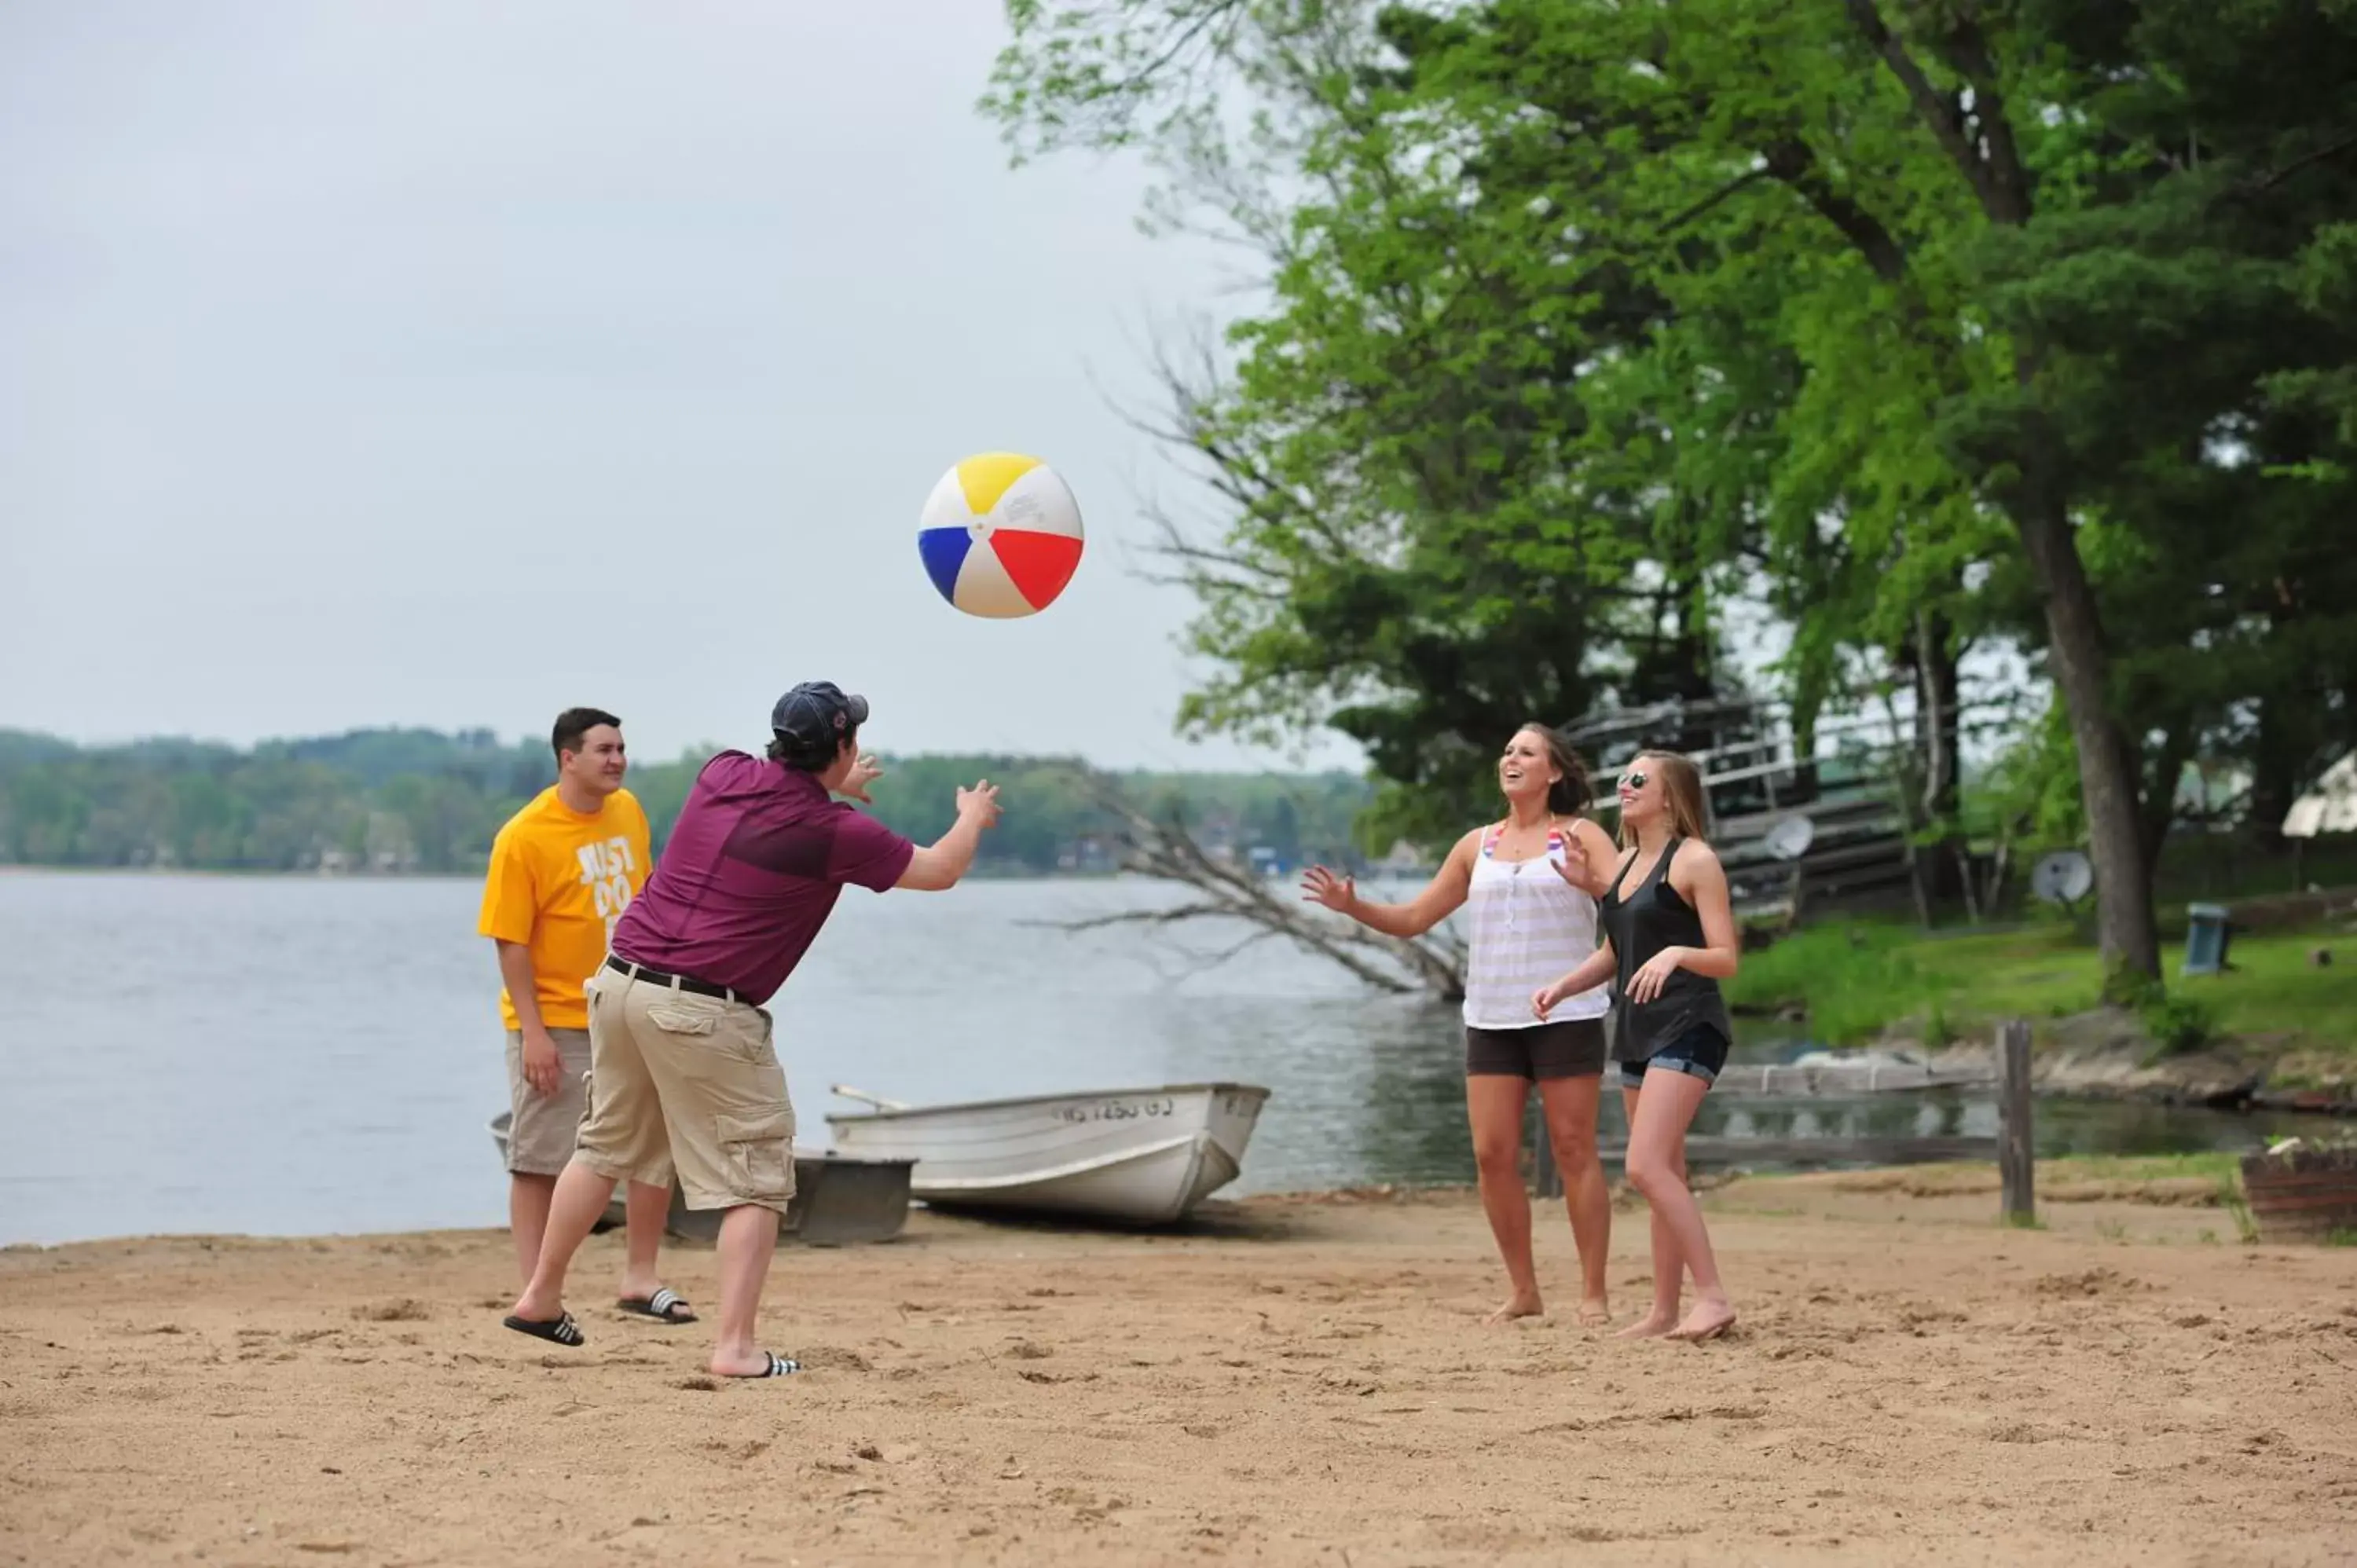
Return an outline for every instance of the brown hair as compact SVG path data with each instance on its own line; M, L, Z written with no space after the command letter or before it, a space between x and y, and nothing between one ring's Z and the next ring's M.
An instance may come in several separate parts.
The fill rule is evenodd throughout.
M602 725L620 728L622 721L613 714L593 707L574 707L564 711L557 717L553 727L551 744L560 766L565 753L582 751L587 730Z
M1529 733L1539 736L1552 766L1562 775L1550 785L1547 799L1548 811L1555 815L1578 815L1594 804L1595 795L1591 780L1583 762L1554 727L1534 719L1520 725L1516 734Z
M1706 798L1699 768L1684 756L1666 751L1645 750L1631 759L1630 768L1647 763L1658 765L1651 770L1662 781L1664 805L1669 814L1671 832L1674 836L1702 840L1706 838L1708 821ZM1635 847L1636 839L1624 816L1618 837L1622 847Z

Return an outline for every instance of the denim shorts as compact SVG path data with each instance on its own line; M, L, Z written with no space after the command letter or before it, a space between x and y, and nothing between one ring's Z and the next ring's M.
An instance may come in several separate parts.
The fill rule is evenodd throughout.
M1705 1024L1689 1029L1644 1060L1620 1062L1622 1088L1632 1090L1641 1088L1647 1070L1665 1070L1682 1072L1711 1084L1726 1064L1729 1047L1727 1038L1715 1027Z

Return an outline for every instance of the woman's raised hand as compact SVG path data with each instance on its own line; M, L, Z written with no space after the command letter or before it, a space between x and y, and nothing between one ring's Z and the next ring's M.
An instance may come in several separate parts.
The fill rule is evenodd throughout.
M1597 876L1588 861L1587 850L1575 832L1565 835L1562 860L1550 859L1549 863L1562 880L1577 891L1593 895L1596 889Z
M1338 912L1348 914L1355 897L1355 880L1346 875L1339 876L1322 865L1311 865L1304 874L1302 886L1304 898Z

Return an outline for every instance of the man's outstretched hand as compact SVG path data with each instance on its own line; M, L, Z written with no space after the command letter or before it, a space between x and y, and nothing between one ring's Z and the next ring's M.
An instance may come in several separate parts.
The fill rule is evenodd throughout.
M956 792L956 809L960 817L976 819L980 827L985 829L995 826L1000 819L998 789L984 779L972 788L961 787Z
M839 795L872 805L873 801L866 792L866 786L883 776L883 770L871 754L863 754L858 757L836 791Z

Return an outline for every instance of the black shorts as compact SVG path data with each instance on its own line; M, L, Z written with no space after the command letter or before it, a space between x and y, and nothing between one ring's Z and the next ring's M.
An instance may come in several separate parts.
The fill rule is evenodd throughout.
M1465 1027L1467 1075L1512 1075L1535 1081L1601 1075L1606 1062L1607 1044L1602 1018L1561 1020L1512 1028Z

